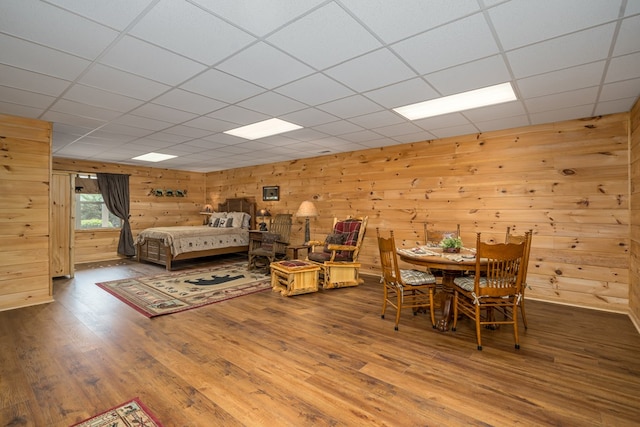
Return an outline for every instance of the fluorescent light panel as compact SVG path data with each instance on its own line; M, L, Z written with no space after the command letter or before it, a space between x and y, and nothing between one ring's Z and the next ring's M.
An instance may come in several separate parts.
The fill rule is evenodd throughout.
M274 118L226 131L224 133L240 137L251 140L253 140L302 128L301 126L275 118Z
M152 162L158 162L166 160L177 157L178 156L165 154L151 152L144 155L138 156L133 158L133 160L138 160Z
M414 120L446 114L485 106L498 104L516 100L517 98L510 83L509 82L492 86L435 99L396 108L393 110L410 120Z

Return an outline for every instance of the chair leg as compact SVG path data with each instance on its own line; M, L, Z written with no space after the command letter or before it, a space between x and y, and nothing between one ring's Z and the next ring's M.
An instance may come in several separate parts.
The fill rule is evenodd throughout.
M515 345L515 349L520 349L518 331L518 319L517 312L518 308L516 304L514 304L513 311L513 325L514 335Z
M525 330L528 328L526 317L524 303L525 305L524 298L521 298L520 303L520 309L522 316L523 323Z
M429 303L430 315L432 324L432 328L436 328L435 316L434 309L434 293L433 288L429 288Z
M388 288L385 282L383 280L383 304L382 308L381 317L383 319L385 318L385 314L387 305L388 293Z
M400 291L396 290L397 298L397 304L396 302L397 309L395 323L395 330L398 331L398 327L401 313L402 305L402 300L403 296L402 291Z
M458 316L458 303L459 295L457 291L454 291L453 310L453 324L451 329L455 332L456 331Z
M476 326L477 342L477 348L478 350L482 350L481 339L481 312L479 304L475 304L475 322Z

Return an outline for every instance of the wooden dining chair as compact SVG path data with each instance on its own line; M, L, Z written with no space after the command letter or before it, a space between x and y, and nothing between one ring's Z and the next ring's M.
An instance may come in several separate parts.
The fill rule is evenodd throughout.
M477 349L482 351L481 332L483 326L495 326L505 324L513 324L515 348L519 350L518 323L517 309L522 295L522 282L525 271L524 264L525 253L531 233L527 231L525 241L520 243L486 243L481 241L481 234L477 232L475 276L471 277L459 277L454 279L453 325L451 330L456 331L459 313L475 321L477 341ZM496 313L502 313L503 319L497 320ZM481 266L481 260L486 260L486 266Z
M383 285L383 303L381 316L384 320L387 304L396 309L395 328L397 332L402 308L412 308L415 316L420 309L429 309L432 327L436 328L434 308L434 293L436 280L432 273L411 269L400 269L399 267L393 231L389 232L389 238L382 237L379 229L377 228L377 237L382 273L381 281Z
M522 317L524 329L527 329L528 327L525 311L525 293L527 286L527 276L531 245L533 230L529 229L529 239L527 240L526 235L519 235L511 234L511 227L507 227L505 239L505 243L519 243L526 242L527 245L525 249L525 253L523 265L523 276L521 294L521 298L519 302L519 306Z
M456 238L460 237L460 224L457 224L455 228L447 229L434 229L425 222L424 227L425 245L428 247L438 248L442 240L448 237L452 237ZM443 283L443 272L436 270L429 271L435 276L439 286Z

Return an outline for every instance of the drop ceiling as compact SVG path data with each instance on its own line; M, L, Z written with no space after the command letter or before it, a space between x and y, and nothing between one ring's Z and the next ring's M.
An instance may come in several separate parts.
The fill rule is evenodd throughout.
M267 0L47 0L3 0L0 4L0 113L53 121L53 156L60 157L207 172L405 143L629 111L640 95L640 0ZM519 100L410 122L391 109L401 106L510 81ZM222 132L274 117L300 125L302 129L251 141ZM131 158L153 151L178 157L159 163L145 163Z

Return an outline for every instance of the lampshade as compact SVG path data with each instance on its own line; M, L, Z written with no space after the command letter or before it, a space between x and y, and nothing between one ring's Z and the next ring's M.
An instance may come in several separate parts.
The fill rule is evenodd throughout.
M212 205L208 204L207 203L204 207L204 212L213 212L213 208Z
M271 215L269 211L265 209L260 209L258 212L257 216L260 217L271 217Z
M295 216L300 217L315 217L319 216L318 212L314 204L310 201L303 201L295 215Z

